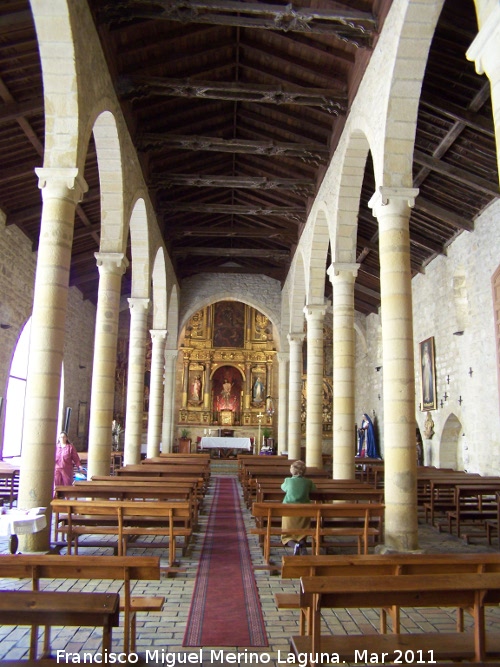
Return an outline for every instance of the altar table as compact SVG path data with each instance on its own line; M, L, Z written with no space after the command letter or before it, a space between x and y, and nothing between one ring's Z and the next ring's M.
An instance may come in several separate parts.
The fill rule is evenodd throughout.
M200 449L217 449L225 453L226 457L230 450L241 450L252 451L252 444L250 438L246 437L239 438L237 437L202 437L200 443Z
M12 554L16 553L18 545L18 540L17 536L20 534L32 534L43 530L47 525L47 518L44 512L46 508L34 508L30 510L8 509L6 514L0 514L0 537L10 537L10 551Z

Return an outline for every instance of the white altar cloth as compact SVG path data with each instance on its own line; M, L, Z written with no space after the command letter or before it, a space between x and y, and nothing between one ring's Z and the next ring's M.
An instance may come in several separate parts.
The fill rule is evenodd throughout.
M44 529L47 525L47 519L45 513L39 513L45 511L45 508L34 508L30 510L9 509L6 514L0 515L0 536L5 537L9 537L13 535L30 534L38 532Z
M251 442L250 438L226 437L202 437L201 440L200 445L202 449L241 449L251 451Z

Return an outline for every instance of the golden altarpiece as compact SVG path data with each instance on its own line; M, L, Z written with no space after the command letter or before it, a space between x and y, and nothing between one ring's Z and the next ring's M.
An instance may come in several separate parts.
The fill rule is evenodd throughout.
M269 319L259 311L241 302L231 301L219 301L196 312L187 323L179 361L181 365L181 401L179 409L179 426L199 426L203 429L241 427L254 428L260 425L272 426L274 413L271 396L276 396L274 389L277 372L276 349L273 337L273 328Z

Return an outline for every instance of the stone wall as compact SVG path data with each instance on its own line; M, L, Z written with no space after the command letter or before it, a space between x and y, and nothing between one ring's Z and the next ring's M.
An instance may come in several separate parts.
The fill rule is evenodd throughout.
M8 329L0 329L0 396L5 397L11 363L18 339L26 322L31 317L36 263L36 255L28 238L16 226L6 226L4 214L0 212L0 324L11 325ZM71 407L70 435L79 449L86 449L88 428L88 413L90 406L90 390L95 322L95 308L89 301L84 301L79 290L70 287L68 298L67 323L64 357L64 378L65 394L62 408ZM78 417L80 403L86 404L87 418L83 432L78 433ZM0 448L3 442L4 409L0 421Z
M437 257L426 267L425 274L418 274L412 282L415 369L416 412L417 424L423 437L425 464L439 466L450 466L484 474L500 474L500 428L498 379L492 285L491 280L500 263L500 201L486 210L475 222L475 232L462 232L448 248L446 256ZM375 410L383 445L383 368L377 373L376 368L382 365L380 317L374 314L364 318L358 314L356 320L356 418L365 410ZM420 342L434 336L435 348L437 409L429 412L421 412ZM425 419L432 416L434 432L431 438L425 438Z

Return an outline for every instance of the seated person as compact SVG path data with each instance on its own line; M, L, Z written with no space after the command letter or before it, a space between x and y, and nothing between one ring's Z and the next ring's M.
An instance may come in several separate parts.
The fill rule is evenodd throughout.
M310 503L309 493L317 487L312 481L304 476L306 466L303 461L299 460L291 464L290 470L292 477L286 478L280 488L286 493L282 503ZM281 539L283 544L294 549L294 555L303 555L307 554L306 545L307 536L300 531L310 527L310 518L306 517L282 517L282 526L287 532L282 535Z

